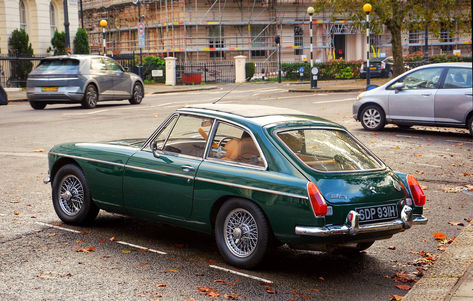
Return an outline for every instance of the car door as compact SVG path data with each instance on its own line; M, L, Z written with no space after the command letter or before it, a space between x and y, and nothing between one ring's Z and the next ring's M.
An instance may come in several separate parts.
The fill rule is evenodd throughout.
M116 62L112 59L108 58L104 58L108 69L109 75L113 80L113 91L114 95L117 99L126 98L131 98L131 78L129 74L125 72L121 66Z
M434 101L438 88L442 74L446 68L438 67L432 68L423 68L409 73L394 83L404 83L404 88L400 90L395 90L389 94L388 101L388 114L395 123L396 120L403 121L414 121L422 123L434 123ZM393 89L388 87L388 89Z
M90 61L90 73L93 79L98 83L99 95L99 99L109 99L113 98L113 79L109 77L108 70L105 63L101 57L93 57Z
M443 84L435 96L435 123L444 123L465 124L467 114L473 109L472 90L472 68L450 67L447 72Z
M154 154L149 146L135 153L126 164L124 175L124 196L127 209L140 215L159 216L163 218L184 219L190 215L192 208L194 181L196 173L202 161L208 137L213 120L203 117L181 114L172 117L156 137L154 137L148 145L155 144L157 150Z

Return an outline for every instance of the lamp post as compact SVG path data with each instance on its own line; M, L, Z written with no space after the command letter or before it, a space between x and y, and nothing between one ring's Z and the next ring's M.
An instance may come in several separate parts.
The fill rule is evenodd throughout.
M68 9L68 0L63 0L64 16L65 37L65 44L66 52L70 52L70 37L69 28L70 22L69 24Z
M104 19L102 19L99 24L102 28L103 36L103 55L106 56L106 28L108 24L106 20Z
M280 37L281 36L277 35L275 37L275 43L277 44L278 50L278 83L281 83L281 56L280 52L281 48L281 42Z
M367 3L363 5L363 10L366 14L366 28L367 48L367 61L366 66L367 70L366 81L366 87L367 91L370 85L370 34L369 13L371 12L372 8L371 4Z
M315 11L314 7L310 5L307 9L307 13L309 14L310 22L309 21L310 29L310 85L311 89L316 89L317 87L317 82L315 78L317 76L316 72L313 72L313 15Z

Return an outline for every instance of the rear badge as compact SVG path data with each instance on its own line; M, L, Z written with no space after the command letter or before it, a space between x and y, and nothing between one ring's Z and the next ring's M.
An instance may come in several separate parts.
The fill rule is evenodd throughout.
M369 190L374 194L376 194L377 193L375 189L376 188L372 186L368 188L370 189Z

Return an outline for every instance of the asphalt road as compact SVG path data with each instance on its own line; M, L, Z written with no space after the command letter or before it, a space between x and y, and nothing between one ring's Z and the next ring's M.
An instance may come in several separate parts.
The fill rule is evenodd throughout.
M35 111L26 103L14 103L0 107L0 240L0 300L154 300L205 300L211 297L197 290L211 288L220 295L215 299L264 300L390 300L392 295L405 295L393 278L399 272L417 272L417 268L428 268L430 261L417 252L424 251L435 255L441 252L431 233L441 232L452 238L461 231L462 226L448 224L473 217L473 195L461 192L463 188L473 188L473 141L466 130L417 127L405 131L391 125L381 132L366 132L351 116L351 105L357 93L318 94L287 94L287 87L274 84L247 84L237 88L223 99L221 103L241 103L270 105L298 109L342 124L393 169L413 174L423 187L428 199L424 209L430 223L396 235L391 239L377 242L368 250L356 256L347 256L305 251L295 251L283 246L275 251L261 267L253 271L239 270L223 263L212 237L152 222L101 212L94 226L89 228L62 225L52 209L50 185L43 185L41 179L47 175L47 151L55 144L74 141L100 141L122 138L147 137L175 109L187 104L215 101L234 85L227 85L216 90L147 96L141 105L132 106L125 102L104 102L92 110L83 110L77 105L52 105L41 111Z

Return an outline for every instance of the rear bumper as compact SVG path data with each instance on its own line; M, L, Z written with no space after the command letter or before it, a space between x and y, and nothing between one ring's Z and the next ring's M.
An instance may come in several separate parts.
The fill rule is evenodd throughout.
M83 98L84 93L56 93L52 94L40 93L27 93L27 97L29 101L54 102L80 102Z
M424 216L412 214L412 208L406 205L403 208L401 212L401 218L396 220L360 225L359 222L359 214L355 211L349 211L345 225L337 225L321 227L295 226L295 233L298 235L302 235L320 237L328 237L348 235L354 236L355 235L369 233L396 232L400 232L410 228L413 225L426 224L428 220Z

